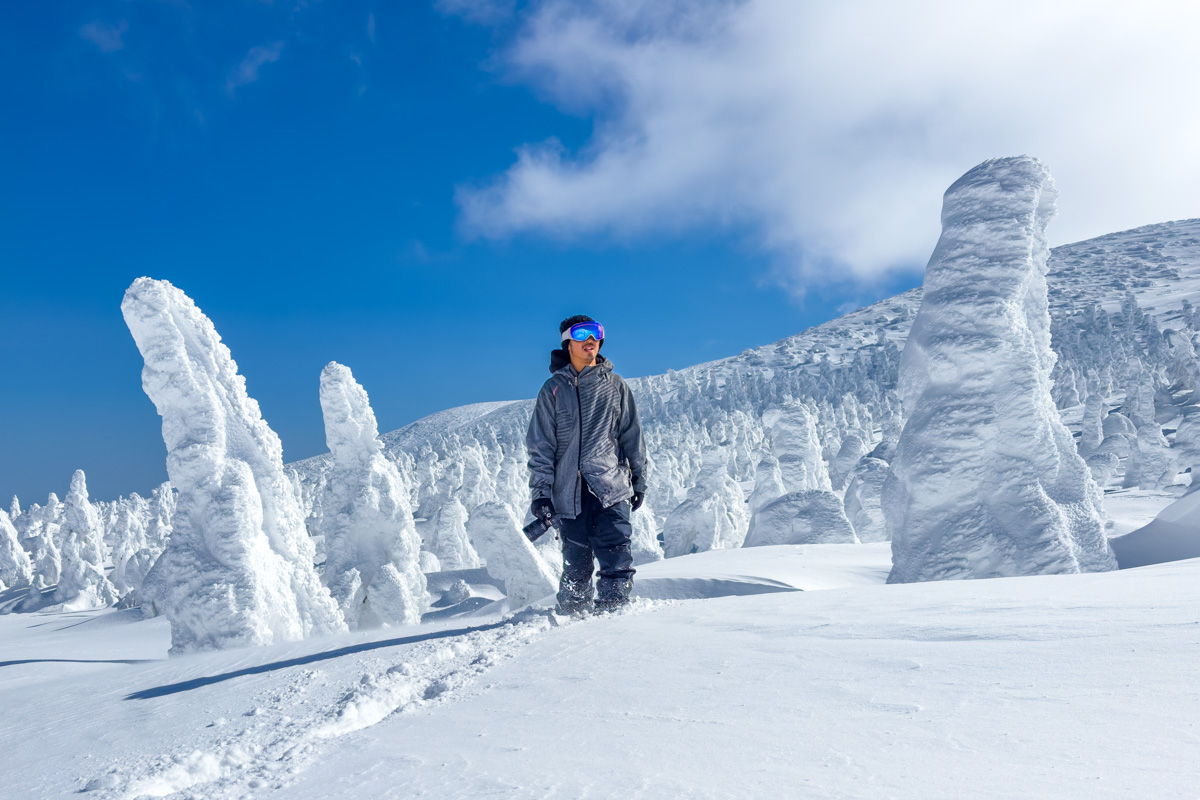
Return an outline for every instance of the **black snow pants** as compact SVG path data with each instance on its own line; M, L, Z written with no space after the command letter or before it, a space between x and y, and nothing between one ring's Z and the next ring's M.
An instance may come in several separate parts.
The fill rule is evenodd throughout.
M634 572L631 545L632 528L630 520L630 503L624 500L605 509L584 481L581 514L574 519L559 520L564 564L557 601L560 612L569 613L588 610L592 605L594 559L599 562L599 579L596 587L595 606L596 610L610 610L628 603Z

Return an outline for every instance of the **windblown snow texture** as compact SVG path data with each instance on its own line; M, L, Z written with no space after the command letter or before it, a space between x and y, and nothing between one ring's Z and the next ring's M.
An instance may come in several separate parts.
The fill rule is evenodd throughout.
M321 371L320 396L328 445L333 458L323 498L321 523L327 555L323 578L351 628L417 624L428 601L426 582L419 563L420 541L415 529L405 484L396 465L383 457L376 420L367 394L347 367L332 361Z
M154 603L172 623L172 653L273 642L346 629L341 615L313 568L314 546L306 530L298 497L283 468L281 442L262 417L257 402L247 395L245 381L212 324L184 293L167 282L139 277L127 291L121 306L125 320L145 361L142 386L162 417L169 479L178 493L172 534L148 581L154 583Z
M1112 569L1116 565L1103 533L1099 492L1060 417L1050 391L1054 365L1045 277L1048 249L1044 229L1054 215L1057 193L1048 169L1034 158L1020 157L987 161L967 173L947 190L942 214L943 232L927 268L924 297L900 361L899 390L909 415L882 495L893 546L892 582L1064 573Z

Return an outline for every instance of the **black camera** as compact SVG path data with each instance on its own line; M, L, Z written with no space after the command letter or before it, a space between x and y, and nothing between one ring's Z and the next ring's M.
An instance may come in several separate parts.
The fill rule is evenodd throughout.
M553 525L553 515L547 515L545 516L536 518L523 528L523 532L530 542L535 542L545 534Z

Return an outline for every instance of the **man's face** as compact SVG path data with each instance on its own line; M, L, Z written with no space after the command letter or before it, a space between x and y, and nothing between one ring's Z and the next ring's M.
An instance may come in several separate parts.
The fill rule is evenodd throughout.
M573 340L569 340L569 354L573 360L581 360L585 362L593 362L599 351L599 344L594 337L589 337L586 341L580 342Z

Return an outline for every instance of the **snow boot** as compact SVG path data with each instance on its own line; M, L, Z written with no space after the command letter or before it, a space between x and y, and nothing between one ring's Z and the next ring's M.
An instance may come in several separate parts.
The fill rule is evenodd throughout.
M602 576L597 583L597 590L595 602L595 609L599 612L616 610L629 604L629 598L632 588L632 579L628 577L606 577Z
M561 615L568 616L576 614L586 613L592 610L593 602L593 586L590 576L583 580L573 579L568 572L564 571L556 597L557 605L556 611Z

